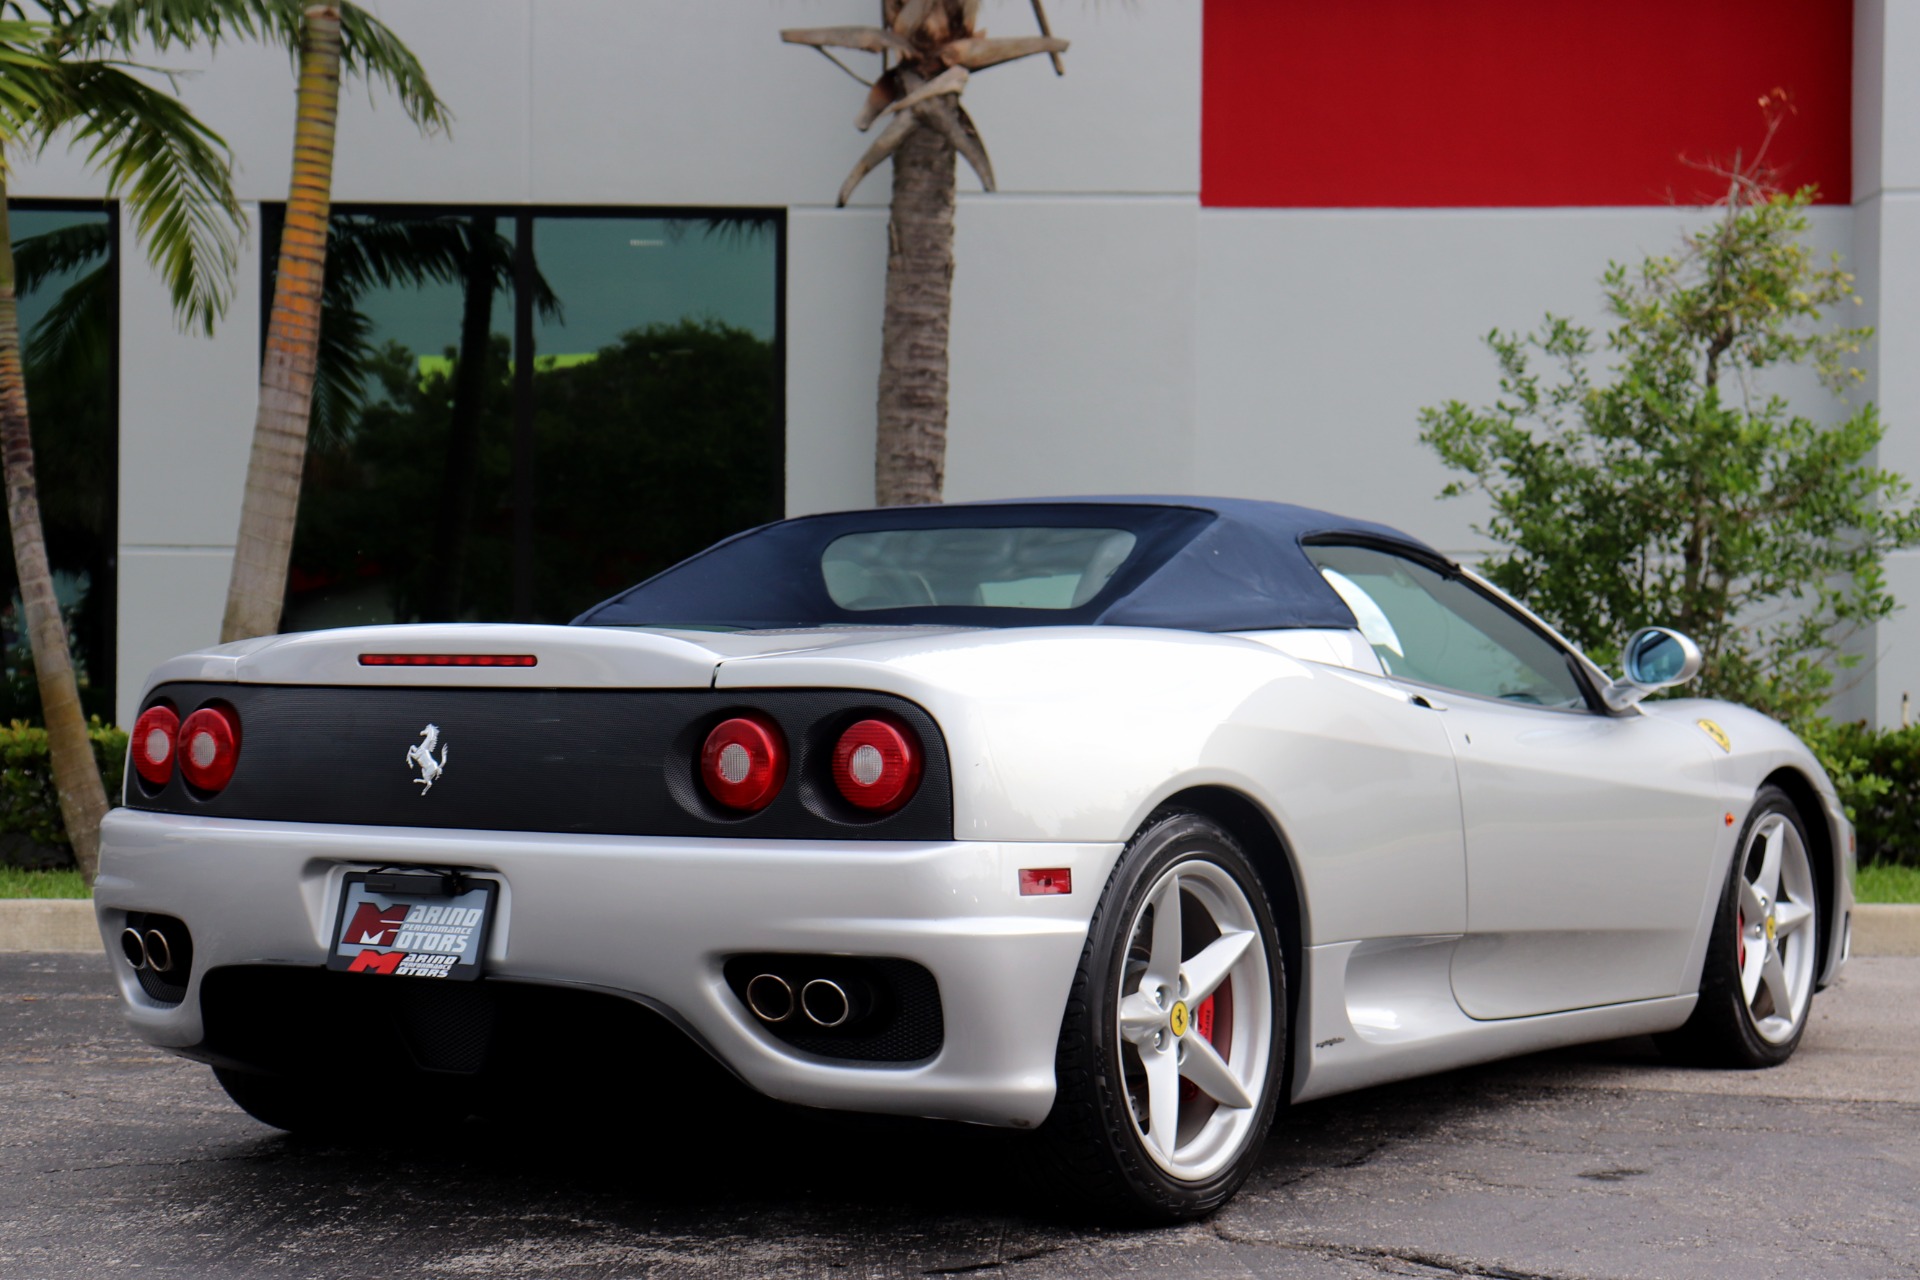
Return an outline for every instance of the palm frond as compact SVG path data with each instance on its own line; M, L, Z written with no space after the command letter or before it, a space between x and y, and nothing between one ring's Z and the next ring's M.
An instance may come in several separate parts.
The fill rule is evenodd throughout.
M355 300L369 288L419 287L429 283L452 283L462 278L467 242L460 222L450 218L386 218L363 215L337 215L330 222L325 285L327 303Z
M84 51L128 51L144 45L163 51L171 47L217 47L222 41L262 40L283 45L292 55L300 46L308 0L46 0L47 14L65 39ZM427 133L446 132L451 122L451 111L435 93L417 57L384 23L357 4L341 2L342 69L393 90L411 119Z
M819 47L841 47L863 52L912 54L915 50L912 44L893 32L874 27L842 26L842 27L782 30L780 34L784 42Z
M71 126L75 141L89 146L87 160L106 175L108 195L124 200L135 233L168 284L177 314L209 332L230 297L242 216L231 186L230 158L224 141L177 100L135 78L121 65L103 61L67 61L48 78L59 85L42 110L38 140L42 148L62 126Z
M323 304L318 337L318 354L308 428L315 445L326 450L346 443L349 432L368 406L367 379L376 349L372 341L373 321L350 303L337 303L330 299Z
M907 137L918 125L920 118L916 113L908 112L896 116L893 121L870 146L853 168L839 192L836 201L838 207L844 207L857 187L880 162L893 154L905 141Z
M181 103L108 61L66 61L60 68L68 93L45 108L40 143L42 149L59 128L71 124L74 141L89 147L85 159L107 176L109 194L125 201L135 235L165 279L179 316L213 333L213 322L226 309L239 254L240 202L234 198L227 144Z
M22 353L31 371L71 385L91 381L109 363L116 297L109 265L102 263L75 280L49 308L29 334Z
M695 218L669 219L666 224L667 237L678 244L691 231L698 230L706 240L737 248L762 239L772 231L776 216L770 212L740 211Z
M61 96L62 88L59 74L53 63L36 50L50 32L46 24L16 19L0 19L0 172L5 170L4 145L31 133L51 102Z
M106 257L110 249L111 231L106 221L86 221L21 239L13 245L15 265L15 290L20 296L31 293L50 277L64 275L96 264Z
M942 59L948 66L962 66L975 71L1041 53L1057 54L1064 53L1071 46L1068 40L1047 36L1025 37L975 37L950 41L939 51Z

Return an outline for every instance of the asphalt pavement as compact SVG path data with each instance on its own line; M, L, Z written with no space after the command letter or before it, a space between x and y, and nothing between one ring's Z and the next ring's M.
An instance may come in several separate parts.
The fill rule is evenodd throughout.
M1747 1074L1663 1067L1645 1040L1530 1057L1309 1104L1284 1113L1250 1186L1210 1223L1126 1232L1050 1217L1019 1176L1023 1135L796 1111L662 1080L637 1063L632 1079L553 1078L550 1119L511 1128L472 1120L453 1133L414 1130L405 1100L382 1096L370 1070L366 1130L339 1144L296 1141L256 1124L229 1103L204 1068L152 1051L124 1031L102 960L82 954L0 954L0 1278L453 1277L897 1277L979 1275L996 1280L1145 1275L1179 1277L1907 1277L1920 1275L1920 959L1863 957L1819 1000L1803 1047L1786 1067ZM580 1102L604 1096L631 1103L623 1124Z

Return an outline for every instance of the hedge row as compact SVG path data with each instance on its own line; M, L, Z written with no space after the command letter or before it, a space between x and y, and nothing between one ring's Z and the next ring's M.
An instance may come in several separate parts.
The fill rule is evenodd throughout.
M18 834L38 845L70 851L53 782L46 729L16 720L0 729L0 836ZM129 738L124 730L104 724L95 716L89 724L89 733L110 803L118 803Z

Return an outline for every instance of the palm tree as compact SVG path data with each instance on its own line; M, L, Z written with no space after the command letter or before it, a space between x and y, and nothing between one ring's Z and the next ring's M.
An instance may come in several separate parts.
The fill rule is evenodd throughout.
M262 368L259 405L221 638L228 641L277 632L286 588L318 358L339 82L344 65L389 81L416 124L430 131L444 128L449 117L412 56L380 23L354 6L326 4L305 9L298 31L299 81L292 178ZM343 18L350 14L362 35L343 46Z
M281 43L296 54L298 70L292 179L261 376L260 399L222 634L223 642L276 631L283 602L318 361L338 93L343 70L392 89L415 124L429 133L446 129L451 114L434 92L417 58L383 23L353 2L311 3L299 0L41 0L52 16L82 40L124 48L141 41L158 50L256 38Z
M208 329L225 305L242 217L229 183L230 160L223 142L172 96L136 77L134 63L100 55L97 43L76 38L57 4L47 6L56 22L0 20L0 453L16 569L65 828L83 874L90 883L97 870L98 828L108 805L81 709L68 639L53 588L40 515L19 329L15 269L7 204L8 154L20 147L42 148L59 133L81 146L106 178L107 194L124 200L136 235L168 282L178 316Z
M882 26L783 30L785 41L815 47L845 69L827 50L843 48L880 55L883 66L855 123L863 132L884 114L893 119L853 168L838 194L843 207L861 181L885 158L894 160L889 250L877 412L876 502L882 506L940 502L943 488L948 398L948 341L953 263L954 156L964 156L988 192L996 189L991 163L979 133L959 100L972 72L1040 53L1050 54L1057 74L1068 42L1051 35L1041 0L1032 0L1040 36L989 39L977 25L979 0L882 0Z

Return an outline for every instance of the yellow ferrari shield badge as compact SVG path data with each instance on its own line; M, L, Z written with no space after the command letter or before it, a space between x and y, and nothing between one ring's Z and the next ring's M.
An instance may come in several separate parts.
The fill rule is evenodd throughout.
M1184 1001L1176 1001L1172 1008L1170 1016L1170 1028L1175 1037L1181 1037L1186 1034L1189 1024L1189 1009Z
M1730 753L1731 749L1730 740L1724 730L1714 721L1707 719L1700 719L1695 722L1722 750Z
M1777 937L1777 924L1775 915L1769 914L1766 918L1764 923L1766 936L1769 942L1775 941Z

